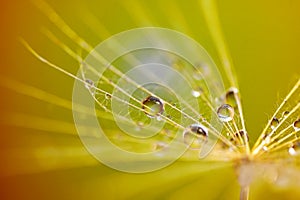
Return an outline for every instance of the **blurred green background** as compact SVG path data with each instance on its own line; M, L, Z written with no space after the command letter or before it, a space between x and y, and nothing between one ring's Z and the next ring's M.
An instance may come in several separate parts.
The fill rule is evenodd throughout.
M22 94L26 90L25 86L3 81L7 77L35 87L64 99L71 101L73 83L72 79L50 68L33 57L21 44L17 38L22 37L44 57L73 73L77 72L78 63L70 57L48 39L41 31L45 26L59 38L76 51L77 47L54 26L30 1L13 0L9 2L1 2L1 77L2 81L1 92L1 159L4 163L1 168L2 199L181 199L185 198L196 199L233 199L238 197L238 186L233 170L229 167L203 172L202 170L210 168L210 163L193 163L187 164L177 163L163 170L152 174L138 175L123 174L105 167L92 158L83 148L72 123L72 111L69 109ZM300 1L292 0L263 0L241 1L229 0L227 1L217 1L220 19L227 44L231 54L239 82L247 128L250 135L250 142L254 141L280 101L299 77L300 69L299 51L300 41ZM173 29L187 34L203 45L219 66L220 64L216 49L211 38L198 1L162 0L132 0L126 1L116 0L104 1L78 0L68 1L51 0L47 1L67 23L81 36L93 46L114 34L137 27L156 26ZM292 187L279 190L265 183L259 183L249 197L257 198L264 193L277 199L294 199L287 194L295 193L296 189ZM37 96L39 91L29 89ZM13 113L24 113L17 116ZM44 121L39 118L48 119Z

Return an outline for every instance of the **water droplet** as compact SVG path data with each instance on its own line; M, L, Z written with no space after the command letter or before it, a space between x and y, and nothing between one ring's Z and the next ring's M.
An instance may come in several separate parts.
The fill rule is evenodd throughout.
M205 63L203 62L198 63L196 66L196 70L195 68L196 73L194 73L194 74L198 73L200 76L199 78L201 77L202 80L202 77L205 77L209 75L210 74L210 70L209 66ZM197 79L199 80L201 79Z
M274 129L278 126L279 122L279 121L275 116L272 120L270 126L271 124L271 129Z
M137 126L136 127L136 131L141 131L144 126L144 123L140 121L139 120L136 124Z
M282 114L283 119L284 118L288 116L287 115L291 112L287 111L284 111Z
M153 96L150 96L146 98L142 103L143 104L142 108L147 116L151 118L158 117L163 113L164 109L164 105L162 101L158 98Z
M172 66L176 69L180 71L182 71L184 69L184 65L185 66L183 61L179 59L177 59L173 61Z
M193 124L184 130L183 135L184 144L189 145L189 148L194 149L199 149L202 147L203 143L207 141L208 133L208 132L207 128L200 124Z
M240 130L239 133L234 134L236 135L234 136L239 137L240 134L240 136L244 141L244 137L246 137L246 141L249 141L249 137L247 133L248 132L243 131L245 130Z
M110 100L112 98L111 94L107 93L105 95L105 99Z
M160 116L157 116L156 119L158 121L162 121L164 119Z
M239 92L237 88L233 87L229 89L225 96L226 103L232 106L232 107L236 107L237 105L236 98L236 94Z
M300 131L300 119L296 120L293 124L293 127L295 131Z
M294 147L290 147L288 150L289 154L293 156L297 154L296 149L295 151Z
M193 74L193 78L196 80L202 80L203 78L201 72L195 70L195 72Z
M266 151L268 151L268 147L267 146L263 146L263 150Z
M293 156L298 155L299 154L299 150L300 144L299 142L297 142L291 146L290 147L288 150L289 154Z
M85 82L85 86L88 90L92 90L90 89L94 87L94 82L92 80L88 79L86 79Z
M197 98L200 97L201 94L200 91L192 90L192 95Z
M227 104L224 104L220 106L217 111L217 114L219 118L222 122L228 122L232 120L234 116L234 110L231 106Z
M167 147L167 144L163 142L157 142L153 144L153 150L155 151L163 149Z
M267 135L264 139L265 143L268 144L271 142L271 138L270 135Z

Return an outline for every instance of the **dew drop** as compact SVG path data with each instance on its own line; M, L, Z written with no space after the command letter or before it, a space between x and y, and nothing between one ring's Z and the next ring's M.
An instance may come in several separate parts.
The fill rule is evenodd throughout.
M201 62L196 65L196 70L194 71L197 71L193 74L197 74L200 75L201 79L203 78L201 77L205 77L209 75L210 74L210 70L209 66L205 63L203 62Z
M265 143L268 144L271 142L271 138L270 135L267 135L264 139Z
M293 127L296 132L300 131L300 119L296 120L293 124Z
M290 145L290 148L288 150L289 154L293 156L294 156L299 154L299 150L300 144L299 142L294 143L291 147Z
M282 113L282 117L284 118L288 117L286 116L291 112L287 111L285 111Z
M86 79L85 82L85 87L89 90L94 87L94 82L92 80L88 79Z
M227 104L224 104L220 106L217 111L217 114L219 118L222 122L228 122L232 120L234 116L234 110L231 106Z
M236 94L239 92L237 88L233 87L229 89L225 96L226 103L232 106L232 107L236 107L237 105L236 98Z
M267 146L263 146L263 150L266 151L268 151L268 147Z
M144 123L140 121L139 121L135 124L137 125L135 129L137 130L135 131L141 131L144 126Z
M192 95L197 98L200 97L201 94L200 91L192 90Z
M107 93L105 95L105 99L108 100L110 100L112 98L111 94Z
M167 144L163 142L157 142L153 144L153 151L161 150L167 147Z
M274 129L278 126L279 122L279 121L275 116L272 120L270 126L271 124L271 129Z
M208 135L208 131L207 128L200 124L192 124L184 130L183 135L183 139L185 144L189 146L189 148L194 149L200 149L202 146L207 140Z
M289 154L293 156L297 154L297 153L294 147L290 147L288 150Z
M163 113L164 109L164 105L162 101L158 98L153 96L150 96L146 98L142 103L143 104L142 108L147 116L151 118L158 117Z
M243 140L246 139L246 141L249 141L249 137L247 133L248 132L243 131L245 130L240 130L239 132L234 135L237 137L239 137L240 134L240 136Z
M193 74L193 78L196 80L202 80L203 79L202 75L199 71L195 71Z

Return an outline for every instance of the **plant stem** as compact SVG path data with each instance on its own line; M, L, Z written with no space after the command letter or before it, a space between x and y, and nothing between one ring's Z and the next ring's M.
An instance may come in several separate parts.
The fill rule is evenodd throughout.
M240 193L240 200L248 200L249 198L249 185L245 185L247 186L241 186Z

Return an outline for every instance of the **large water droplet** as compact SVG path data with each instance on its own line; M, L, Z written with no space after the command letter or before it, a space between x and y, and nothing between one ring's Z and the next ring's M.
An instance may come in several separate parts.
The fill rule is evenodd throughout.
M279 124L279 120L275 117L274 117L271 122L270 125L271 125L271 129L275 129Z
M234 110L231 106L227 104L224 104L220 106L217 111L217 114L219 118L222 122L228 122L232 120L234 116Z
M162 101L158 98L153 96L150 96L146 98L142 103L143 104L142 108L147 116L151 118L158 117L163 113L164 109L164 105Z
M300 119L296 120L293 124L293 127L295 131L300 131Z
M184 130L183 135L183 139L185 144L189 146L189 148L194 149L200 149L202 146L207 140L208 135L208 131L207 128L200 124L193 124Z

